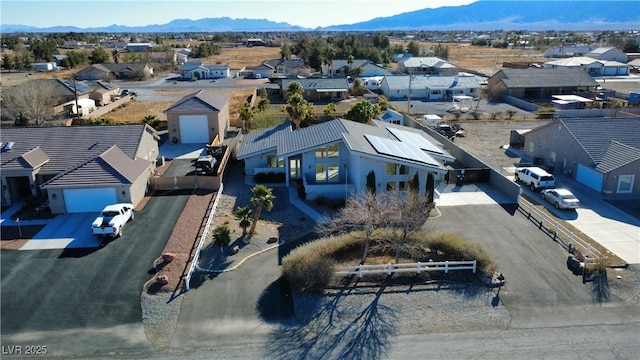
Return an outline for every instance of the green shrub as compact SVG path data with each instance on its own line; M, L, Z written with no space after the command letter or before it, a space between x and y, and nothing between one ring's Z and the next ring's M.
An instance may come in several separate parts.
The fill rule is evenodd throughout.
M278 172L279 173L274 172L271 172L267 173L258 173L254 175L254 181L258 183L284 183L286 180L286 176L284 173Z
M302 200L306 200L307 194L306 196L306 191L303 180L301 179L297 179L296 181L297 189L297 193L300 199Z

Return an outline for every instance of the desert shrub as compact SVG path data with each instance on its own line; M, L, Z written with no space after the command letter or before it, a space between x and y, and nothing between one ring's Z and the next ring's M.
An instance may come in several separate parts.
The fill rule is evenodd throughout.
M497 267L495 262L490 254L479 244L468 240L459 236L451 234L440 233L432 235L428 238L428 245L431 250L443 254L449 260L456 260L460 261L467 260L477 260L477 272L491 274Z
M361 248L361 241L350 236L340 236L317 240L306 244L295 249L283 259L283 275L288 280L290 285L297 290L309 292L316 292L321 291L333 282L335 270L335 263L334 256L341 253L347 252L356 247Z

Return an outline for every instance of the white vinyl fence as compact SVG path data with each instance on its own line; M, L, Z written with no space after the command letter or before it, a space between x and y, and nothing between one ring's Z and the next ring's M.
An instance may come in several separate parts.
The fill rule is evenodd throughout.
M433 262L426 262L391 264L363 265L341 266L337 267L336 275L357 275L360 277L367 274L384 274L391 275L394 273L415 272L419 274L424 271L443 271L447 274L449 271L464 270L472 270L474 274L476 271L476 260L471 261L455 261Z
M520 196L518 201L519 209L532 221L537 224L540 229L547 232L553 239L568 248L576 248L583 255L591 260L600 259L607 259L607 256L601 253L596 249L592 247L588 241L586 241L565 227L560 224L560 222L546 214L531 203Z

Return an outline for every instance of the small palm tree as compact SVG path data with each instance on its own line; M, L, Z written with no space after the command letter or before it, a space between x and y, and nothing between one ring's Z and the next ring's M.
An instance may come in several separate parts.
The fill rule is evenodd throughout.
M236 220L239 220L239 226L242 227L243 231L243 235L244 237L247 233L247 229L251 224L252 210L248 207L237 207L233 214Z
M219 246L222 252L224 247L229 245L231 241L230 230L226 225L218 225L213 231L213 241L215 245Z
M272 193L272 189L260 184L255 186L251 190L253 196L250 198L251 202L256 208L252 224L249 233L250 236L253 235L254 231L263 209L267 209L269 212L273 207L273 202L275 197Z

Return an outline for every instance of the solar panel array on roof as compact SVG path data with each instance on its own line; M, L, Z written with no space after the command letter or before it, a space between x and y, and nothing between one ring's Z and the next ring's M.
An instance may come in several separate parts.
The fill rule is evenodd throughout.
M75 88L78 92L82 93L91 91L93 89L82 82L76 81ZM65 80L65 81L69 87L69 88L74 89L74 85L72 80Z
M402 142L365 134L364 136L379 154L383 154L398 158L415 161L434 166L438 166L439 165L437 161L417 147L412 146Z
M410 144L420 149L424 150L428 152L439 154L444 154L443 150L442 150L417 133L410 132L394 128L386 128L397 138L402 142Z

